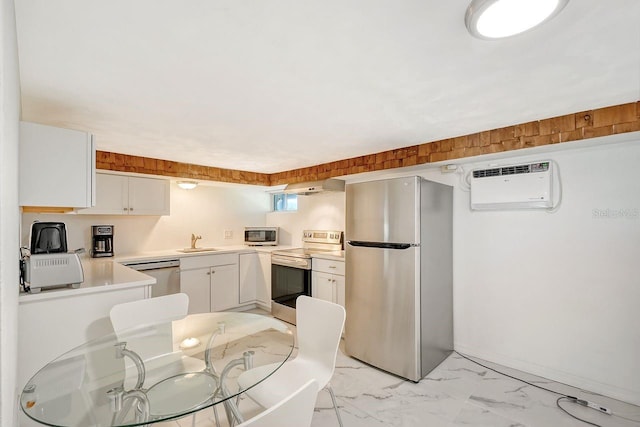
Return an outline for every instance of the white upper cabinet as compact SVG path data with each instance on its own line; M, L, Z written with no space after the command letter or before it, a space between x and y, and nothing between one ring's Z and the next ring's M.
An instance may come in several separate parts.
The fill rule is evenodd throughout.
M19 165L19 206L41 207L85 208L93 206L95 202L95 147L91 133L59 128L26 122L20 122Z
M102 173L96 173L97 188L96 203L93 208L81 210L77 213L86 214L131 215L170 215L170 184L168 180L162 179Z

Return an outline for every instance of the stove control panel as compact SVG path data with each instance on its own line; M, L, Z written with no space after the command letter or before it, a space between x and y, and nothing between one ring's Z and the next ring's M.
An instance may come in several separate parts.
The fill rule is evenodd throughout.
M330 230L303 230L303 242L315 243L338 244L342 243L342 239L343 235L342 231Z

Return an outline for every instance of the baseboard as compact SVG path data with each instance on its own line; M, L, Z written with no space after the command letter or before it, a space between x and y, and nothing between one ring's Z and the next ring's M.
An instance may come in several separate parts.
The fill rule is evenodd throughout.
M640 405L640 391L622 388L613 384L604 383L559 370L537 364L533 362L520 360L501 354L480 350L455 343L454 346L455 350L466 355L481 359L541 377L605 396L636 405Z

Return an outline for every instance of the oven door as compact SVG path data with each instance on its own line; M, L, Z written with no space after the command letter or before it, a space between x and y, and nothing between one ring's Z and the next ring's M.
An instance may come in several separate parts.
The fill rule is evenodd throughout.
M311 269L283 265L272 263L271 279L272 303L272 315L277 318L295 324L295 316L296 300L298 296L302 295L311 296Z

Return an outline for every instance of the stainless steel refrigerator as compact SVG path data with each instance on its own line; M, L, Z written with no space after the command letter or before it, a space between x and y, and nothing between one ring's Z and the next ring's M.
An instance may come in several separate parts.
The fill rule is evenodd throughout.
M346 303L345 348L348 355L389 372L417 382L449 355L453 348L452 275L452 187L415 177L407 177L351 184L346 186L346 290Z

